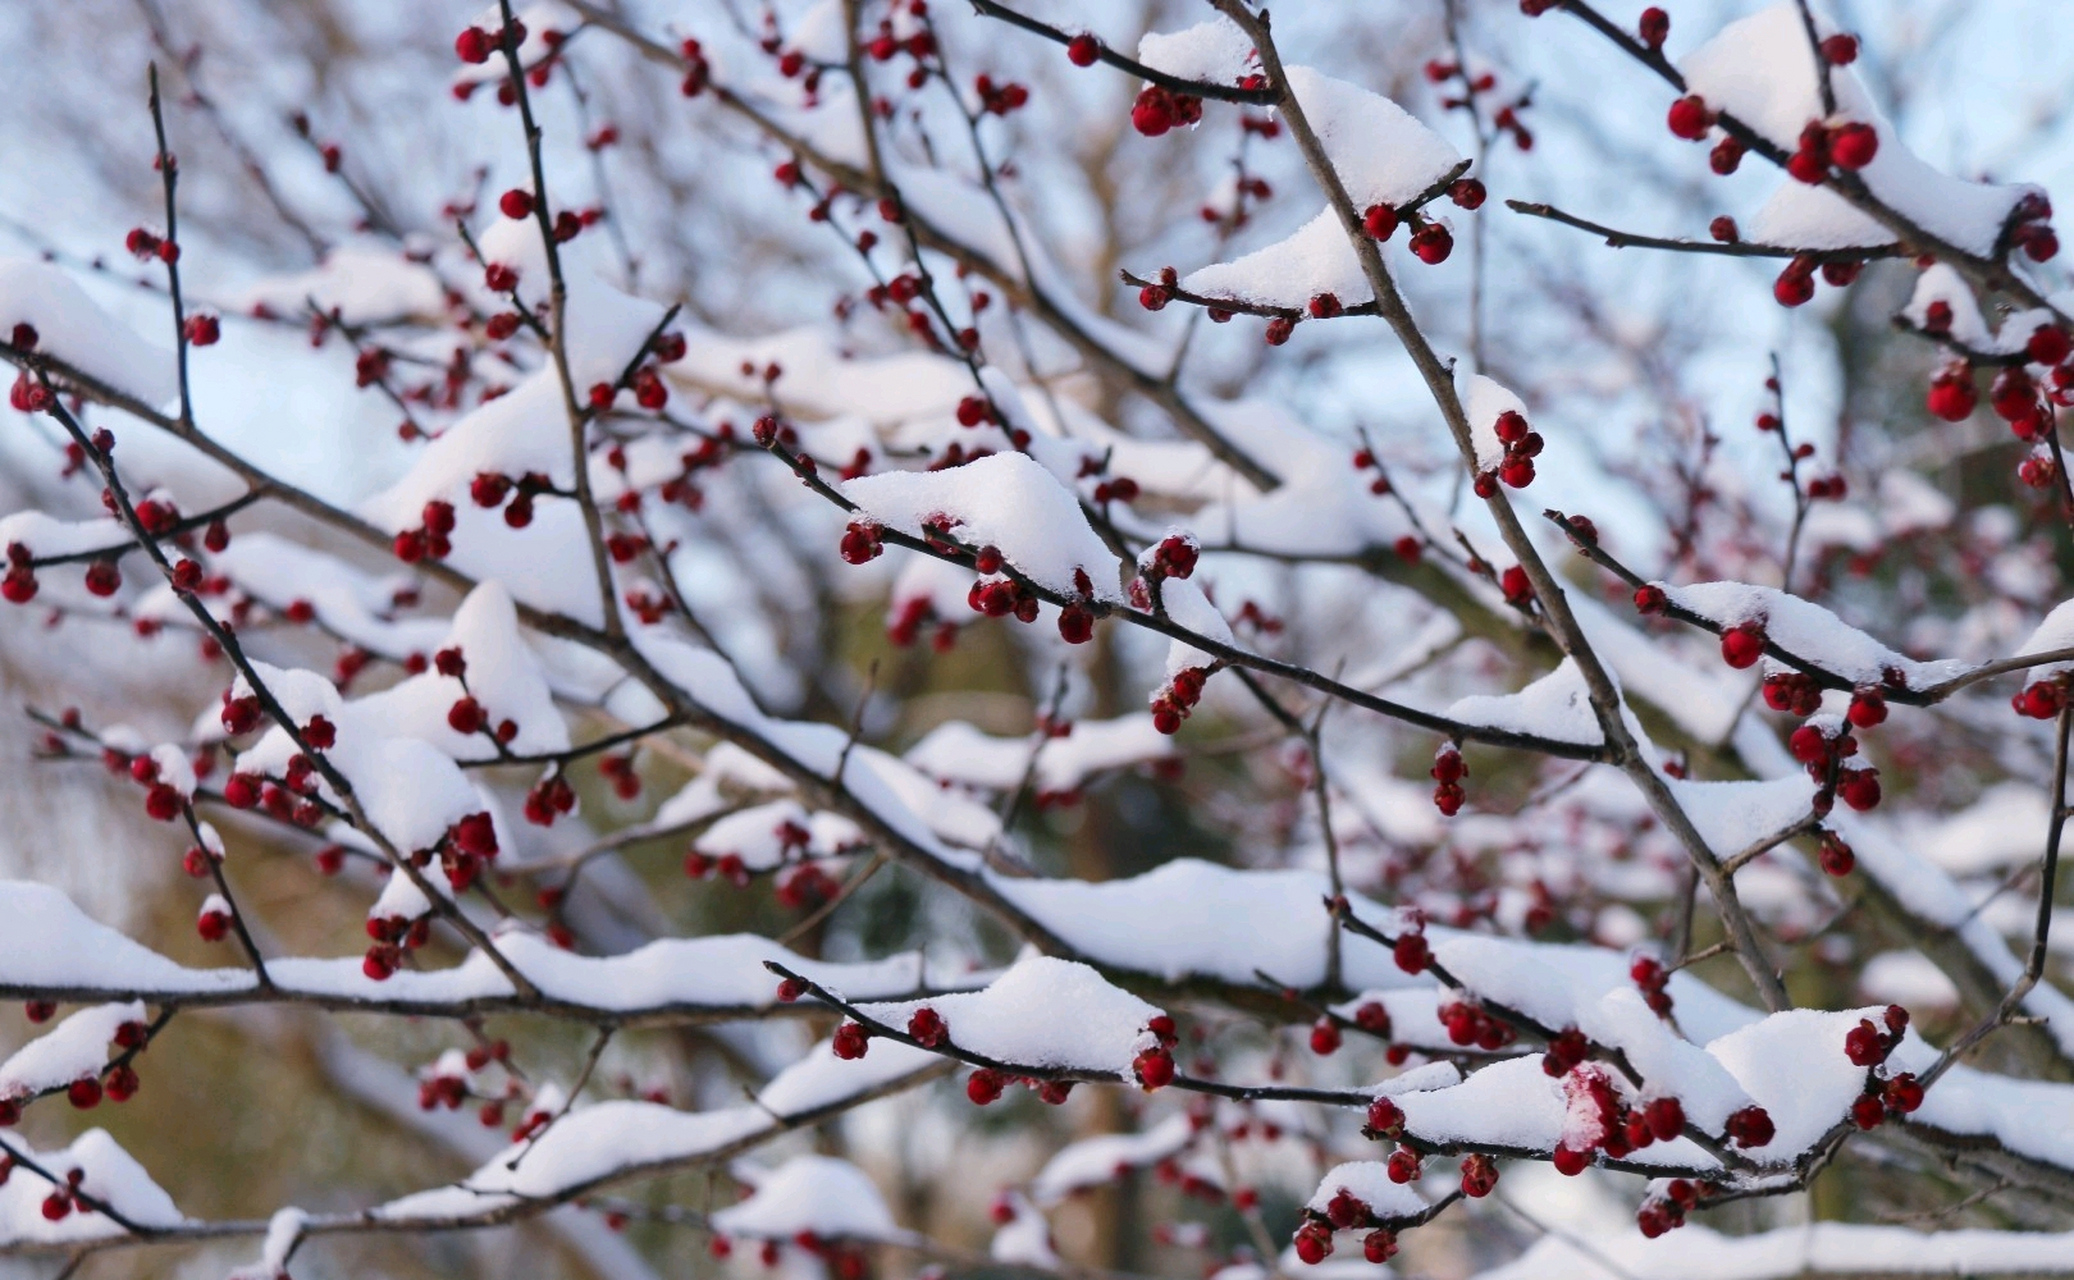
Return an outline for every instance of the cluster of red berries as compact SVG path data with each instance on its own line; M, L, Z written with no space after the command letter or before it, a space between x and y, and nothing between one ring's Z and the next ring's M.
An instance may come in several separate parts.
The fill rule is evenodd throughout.
M1138 299L1141 307L1148 311L1159 311L1164 309L1171 300L1172 292L1178 288L1178 272L1171 266L1161 267L1158 276L1158 283L1141 286Z
M1030 98L1027 86L1017 83L996 84L989 75L982 73L975 77L974 91L981 105L981 113L1005 116L1025 106Z
M2035 262L2044 262L2055 256L2059 247L2056 234L2050 224L2052 213L2050 200L2044 193L2034 191L2025 193L2012 213L2008 237L2012 245L2019 247Z
M2063 684L2058 679L2034 681L2012 697L2012 708L2021 716L2041 720L2052 719L2058 715L2065 703L2066 696Z
M1168 578L1189 579L1200 559L1200 545L1190 533L1178 532L1168 535L1141 555L1139 562L1139 574L1148 581L1158 581Z
M779 904L789 909L811 909L832 900L841 891L841 884L818 863L809 861L799 863L780 874L775 883L774 894Z
M683 861L683 869L687 877L696 880L713 876L727 881L737 888L745 888L751 881L752 875L740 854L731 852L715 856L694 848L688 850Z
M1638 1229L1645 1238L1656 1238L1685 1224L1686 1214L1714 1191L1710 1184L1693 1182L1687 1179L1678 1178L1669 1180L1660 1194L1651 1194L1638 1209L1636 1217Z
M1233 188L1234 207L1228 215L1210 204L1203 205L1198 213L1202 221L1213 224L1223 222L1229 217L1231 229L1236 230L1249 224L1250 216L1245 203L1250 198L1258 203L1272 199L1273 189L1265 179L1242 173L1235 180ZM1231 312L1221 312L1225 320L1229 320Z
M1788 173L1797 180L1810 185L1819 184L1833 166L1849 171L1861 170L1872 162L1878 151L1879 137L1873 126L1860 122L1847 122L1831 127L1819 121L1811 121L1804 127L1795 151L1786 165Z
M38 380L32 379L27 371L22 371L17 377L10 389L9 404L19 413L30 414L47 411L55 401L55 396L51 389Z
M1517 1034L1511 1025L1493 1016L1480 1005L1463 1001L1454 1001L1437 1007L1436 1016L1445 1028L1449 1039L1455 1045L1465 1047L1473 1046L1485 1052L1497 1052L1515 1041Z
M687 37L680 46L680 56L685 68L685 74L680 84L680 92L687 98L699 96L710 82L711 73L710 64L704 56L701 41Z
M1439 265L1451 255L1453 244L1452 234L1443 223L1424 217L1415 210L1399 211L1391 206L1379 203L1368 207L1363 214L1363 230L1377 241L1387 241L1402 222L1412 227L1409 245L1415 256L1428 265ZM1451 196L1455 196L1455 186L1463 189L1455 201L1467 208L1475 208L1484 201L1483 184L1465 180L1473 185L1455 184L1450 189Z
M436 1066L419 1082L418 1103L421 1110L430 1111L443 1107L449 1110L458 1110L469 1098L469 1082L465 1075L442 1071Z
M173 785L162 777L162 771L157 761L150 754L139 754L126 758L125 769L133 781L146 789L145 808L147 815L157 821L168 822L179 816L182 811L186 797ZM121 756L122 753L110 751L103 755Z
M415 564L428 558L438 560L451 553L450 536L455 527L456 515L452 504L443 500L435 499L426 503L421 514L421 525L416 528L401 530L394 538L392 549L397 558L407 564Z
M172 240L162 238L142 228L133 228L127 235L125 241L126 250L141 261L148 261L155 257L168 264L176 263L180 255L179 246Z
M1477 96L1493 93L1499 88L1496 74L1487 71L1473 76L1460 64L1434 59L1427 62L1423 69L1425 78L1435 85L1458 78L1465 90L1458 96L1442 97L1440 104L1444 110L1458 110L1475 113ZM1531 92L1521 94L1511 102L1498 105L1491 115L1491 125L1497 131L1511 134L1518 149L1525 152L1533 148L1533 136L1519 121L1518 112L1530 104Z
M1373 451L1365 447L1355 451L1351 457L1351 465L1356 472L1374 469L1380 473L1369 483L1369 491L1376 496L1386 496L1393 490L1387 475L1381 473L1381 467Z
M1535 477L1534 459L1542 452L1544 441L1540 434L1531 430L1525 417L1516 410L1508 410L1498 416L1493 425L1493 430L1506 451L1504 460L1492 471L1481 474L1476 478L1475 489L1477 496L1488 499L1496 494L1496 482L1501 481L1508 487L1519 489L1527 487Z
M452 888L459 894L473 884L485 866L497 856L499 847L493 821L487 812L479 812L463 817L451 826L438 847L442 868Z
M652 412L660 411L668 402L669 392L655 365L644 365L634 373L628 383L640 408ZM587 406L594 412L606 412L612 410L618 394L618 387L611 383L600 381L589 388L586 394Z
M1592 1116L1591 1133L1572 1132L1552 1150L1551 1163L1563 1176L1576 1176L1591 1164L1594 1150L1603 1150L1609 1159L1622 1159L1634 1151L1659 1142L1670 1142L1682 1135L1686 1120L1680 1099L1668 1095L1630 1106L1621 1096L1608 1071L1595 1063L1576 1067L1564 1077L1564 1089L1573 1110Z
M523 804L524 815L531 824L550 827L557 817L572 812L577 801L572 785L557 772L530 788Z
M475 26L470 26L457 35L454 44L455 55L463 62L472 65L483 65L507 40L514 49L525 41L528 32L523 23L515 19L494 33Z
M186 318L183 325L182 332L188 344L195 346L210 346L218 342L221 336L220 323L216 316L208 314L196 314Z
M364 930L373 942L364 955L362 973L373 982L385 982L401 966L405 953L423 947L429 940L429 915L422 915L414 919L397 916L367 917Z
M54 1222L62 1220L75 1210L84 1215L94 1213L94 1205L87 1200L82 1190L84 1170L76 1167L67 1172L64 1186L52 1190L41 1203L41 1214L46 1220ZM11 1168L11 1159L7 1167Z
M1814 798L1817 812L1825 812L1830 801L1829 782L1834 778L1834 798L1841 798L1852 810L1865 811L1877 806L1881 798L1881 789L1876 768L1846 768L1840 762L1858 754L1859 746L1846 724L1831 718L1819 717L1805 722L1789 734L1788 751L1807 768L1810 776L1826 789ZM1884 719L1884 700L1876 704L1880 719ZM1861 706L1860 696L1854 698L1853 707Z
M1174 735L1199 702L1212 668L1183 668L1171 676L1165 687L1151 700L1150 708L1155 729L1162 734Z
M1340 1187L1328 1202L1322 1215L1308 1210L1306 1219L1293 1236L1293 1246L1299 1257L1307 1265L1316 1266L1332 1253L1334 1230L1353 1230L1366 1226L1377 1226L1363 1238L1363 1255L1368 1262L1379 1265L1394 1256L1399 1248L1395 1230L1377 1225L1370 1205L1353 1195L1347 1188Z
M1579 1029L1572 1027L1565 1029L1550 1037L1543 1053L1542 1068L1545 1074L1553 1078L1565 1077L1588 1058L1591 1048L1590 1043Z
M598 773L610 784L615 796L622 801L633 801L641 795L642 783L632 751L624 754L608 753L600 756L597 766Z
M1889 1005L1883 1013L1880 1026L1865 1018L1845 1034L1845 1054L1853 1064L1867 1069L1863 1093L1854 1101L1849 1112L1855 1125L1865 1131L1876 1127L1889 1116L1912 1113L1919 1108L1924 1098L1924 1087L1913 1073L1899 1072L1884 1077L1879 1072L1901 1040L1910 1020L1907 1011L1899 1005Z
M1070 1095L1073 1082L1064 1080L1042 1080L1031 1077L1014 1076L991 1068L976 1069L967 1080L967 1097L976 1106L987 1106L998 1100L1010 1084L1020 1083L1033 1088L1044 1102L1051 1105L1062 1105ZM1158 1086L1147 1083L1146 1087L1150 1089Z
M1437 751L1429 773L1436 783L1433 799L1437 809L1445 816L1454 816L1464 804L1467 795L1460 781L1468 775L1468 769L1456 744L1447 741Z
M1637 955L1630 964L1629 976L1641 993L1647 1006L1660 1017L1669 1018L1675 1002L1668 991L1670 972L1656 958L1646 955Z
M6 574L0 577L0 597L13 604L20 605L30 602L38 594L39 584L33 568L33 552L22 542L10 542L5 550L8 563Z
M976 612L995 618L1011 616L1024 623L1034 622L1040 611L1040 601L1028 585L1006 578L983 578L975 581L968 592L967 603ZM980 553L983 562L990 548L982 548ZM999 552L994 552L998 562Z
M1141 134L1148 137L1159 137L1176 128L1195 125L1202 119L1201 99L1193 95L1169 90L1156 84L1142 90L1133 104L1131 115L1133 127Z
M289 759L286 772L280 783L254 774L234 773L225 781L222 794L226 804L235 809L261 809L276 820L309 829L317 826L323 819L323 809L314 798L317 782L313 762L299 753Z
M1823 831L1818 842L1817 863L1826 874L1840 878L1850 873L1855 868L1855 853L1852 847L1832 832Z
M1155 1043L1137 1054L1133 1061L1134 1072L1142 1087L1150 1093L1171 1083L1175 1075L1173 1051L1178 1042L1178 1032L1173 1017L1160 1013L1149 1020L1145 1030L1153 1036Z
M1835 287L1847 287L1862 273L1863 261L1847 259L1821 259L1811 253L1794 256L1781 271L1774 284L1774 297L1781 305L1791 308L1800 306L1811 300L1815 291L1815 278L1818 268L1823 281Z
M516 479L496 472L479 472L470 483L470 499L476 506L488 510L502 507L505 525L514 529L527 527L533 521L535 499L540 494L552 492L552 480L544 474L529 472Z
M947 652L956 644L957 624L951 621L938 619L931 600L927 595L919 595L907 599L900 604L888 625L887 634L889 641L897 647L905 648L914 644L919 637L922 628L933 620L939 622L931 636L932 649L939 653Z

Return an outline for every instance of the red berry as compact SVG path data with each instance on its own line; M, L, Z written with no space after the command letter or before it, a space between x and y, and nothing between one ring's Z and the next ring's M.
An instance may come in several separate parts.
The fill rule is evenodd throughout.
M1765 644L1764 632L1759 628L1749 623L1723 631L1721 638L1721 652L1726 663L1735 669L1746 669L1755 664L1762 655Z
M1163 1048L1153 1048L1141 1052L1134 1060L1134 1070L1143 1087L1149 1092L1170 1084L1175 1074L1175 1066L1171 1055Z
M1815 290L1812 271L1800 269L1800 259L1795 259L1776 278L1774 286L1774 298L1780 305L1790 308L1801 306L1813 298Z
M1338 1026L1328 1017L1321 1017L1313 1026L1310 1033L1309 1042L1312 1052L1319 1056L1330 1056L1341 1047L1342 1034Z
M1094 626L1094 615L1082 605L1075 603L1064 606L1059 616L1058 625L1061 637L1071 644L1085 644L1092 638Z
M1887 1109L1902 1114L1910 1113L1918 1109L1924 1099L1924 1087L1912 1073L1900 1073L1887 1080L1882 1092L1882 1099Z
M1389 1098L1378 1098L1369 1105L1367 1112L1367 1128L1377 1134L1393 1136L1400 1130L1404 1120L1402 1110Z
M456 54L463 62L478 65L487 61L494 46L492 38L478 27L468 27L457 36L454 45Z
M1738 1146L1746 1149L1767 1146L1775 1137L1775 1126L1768 1113L1762 1107L1753 1105L1739 1110L1729 1116L1725 1128L1726 1135Z
M121 574L114 561L98 560L89 567L84 576L84 583L89 592L100 597L112 596L121 586Z
M1453 243L1451 234L1446 227L1436 222L1428 222L1413 234L1410 244L1415 255L1428 265L1436 265L1446 260L1451 254Z
M1816 764L1826 759L1830 751L1830 738L1813 724L1801 724L1790 733L1788 743L1789 751L1796 760L1804 764Z
M1876 771L1867 769L1845 773L1837 783L1836 793L1852 810L1866 811L1878 806L1882 794Z
M1869 1130L1878 1126L1885 1119L1885 1109L1880 1099L1871 1095L1861 1095L1853 1101L1850 1110L1851 1119L1860 1129Z
M1379 1265L1386 1262L1396 1254L1398 1246L1396 1233L1388 1229L1378 1229L1365 1236L1363 1242L1364 1258L1370 1263Z
M933 1009L925 1006L914 1013L908 1024L908 1034L925 1048L936 1048L943 1042L947 1034L947 1028L941 1016Z
M2020 715L2040 720L2053 718L2059 713L2063 700L2063 696L2058 686L2049 682L2039 681L2028 686L2012 699L2013 704Z
M1963 363L1946 368L1932 379L1926 399L1927 407L1932 414L1941 419L1954 422L1963 420L1972 414L1977 404L1977 395L1971 366Z
M1393 944L1393 962L1403 971L1410 974L1417 974L1426 970L1431 958L1430 949L1423 935L1415 933L1408 933L1399 936Z
M1006 1082L1001 1073L983 1068L973 1072L967 1082L968 1099L976 1105L985 1106L999 1099L1005 1088Z
M1552 1153L1551 1161L1555 1169L1564 1176L1577 1176L1590 1166L1592 1160L1591 1153L1587 1150L1575 1150L1559 1144Z
M1473 178L1456 179L1449 187L1449 198L1458 206L1471 211L1481 207L1487 197L1487 190L1482 182Z
M1841 126L1830 137L1830 153L1836 164L1848 170L1862 169L1874 159L1879 145L1879 138L1876 130L1864 123L1854 122Z
M1859 728L1871 728L1883 723L1888 716L1884 696L1878 689L1867 689L1855 692L1847 712L1850 723Z
M1667 124L1673 135L1683 139L1696 141L1704 138L1712 123L1711 116L1704 101L1696 95L1689 95L1675 100L1670 106L1667 117Z
M74 1108L83 1110L95 1108L102 1100L104 1091L99 1080L93 1076L85 1076L73 1081L68 1087L67 1092L68 1100Z
M1179 122L1173 95L1160 86L1149 86L1140 93L1133 106L1131 116L1133 127L1141 134L1148 137L1158 137L1171 130Z
M1680 1100L1674 1097L1663 1097L1648 1103L1645 1113L1649 1129L1657 1141L1668 1142L1674 1140L1683 1132L1685 1117Z
M1399 216L1392 206L1385 204L1371 205L1365 212L1363 221L1364 229L1371 237L1380 241L1387 241L1392 235L1399 224Z
M866 1055L869 1041L868 1034L862 1025L854 1022L845 1022L837 1028L832 1039L832 1048L836 1057L847 1060L860 1059Z
M1832 835L1825 835L1818 848L1818 862L1824 872L1832 876L1839 877L1849 874L1855 865L1855 854L1850 846Z
M1853 1065L1870 1068L1884 1062L1891 1049L1877 1027L1868 1019L1862 1019L1846 1034L1844 1045L1846 1056Z
M1638 32L1643 43L1652 50L1660 50L1668 35L1671 17L1661 8L1652 6L1643 11L1639 19Z
M1330 1229L1323 1224L1314 1222L1307 1222L1296 1233L1293 1239L1293 1247L1300 1260L1307 1266L1316 1266L1332 1253L1333 1247Z
M1091 66L1098 60L1100 45L1092 34L1083 33L1071 38L1066 47L1067 56L1074 65L1081 67Z
M183 329L187 342L194 346L208 346L213 345L220 340L220 324L218 318L212 315L198 314L187 318Z
M1418 1179L1421 1172L1421 1162L1419 1156L1409 1147L1400 1147L1391 1154L1386 1163L1386 1174L1393 1183L1404 1184Z
M1858 55L1858 41L1853 35L1838 33L1824 38L1820 43L1820 51L1824 59L1833 65L1848 65L1854 62Z
M1472 1153L1461 1162L1463 1193L1472 1198L1487 1196L1495 1187L1499 1179L1499 1172L1491 1157L1482 1153Z
M2065 330L2055 325L2042 325L2035 329L2027 343L2026 354L2032 362L2043 365L2058 365L2074 352L2074 343Z

